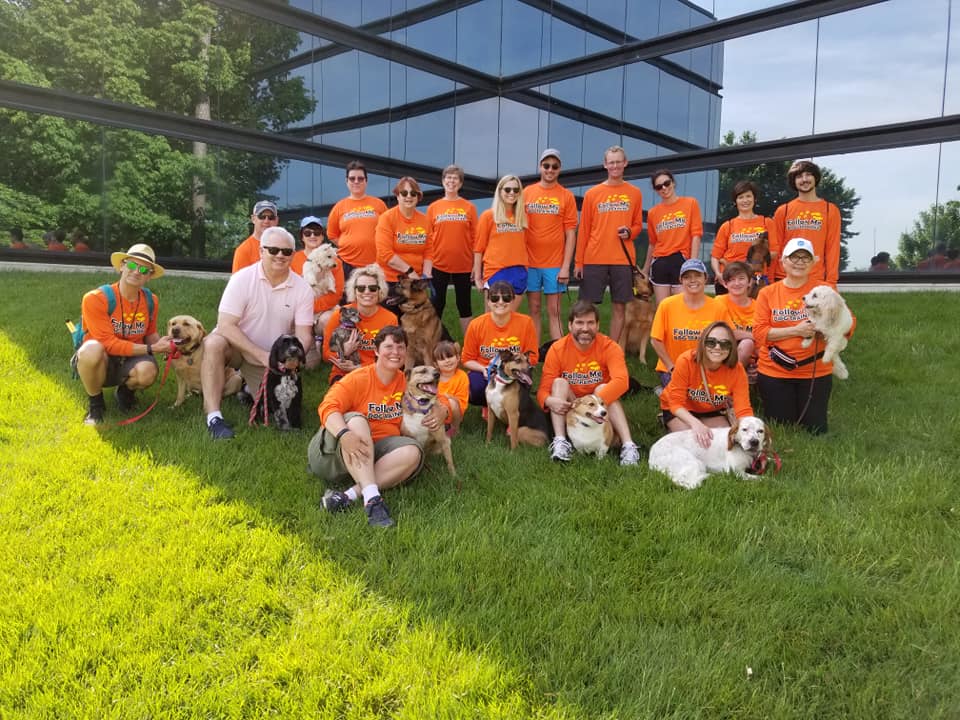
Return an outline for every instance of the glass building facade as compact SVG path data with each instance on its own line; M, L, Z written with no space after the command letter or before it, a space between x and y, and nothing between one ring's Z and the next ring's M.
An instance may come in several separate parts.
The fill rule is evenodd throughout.
M960 249L960 223L950 224L960 204L960 0L816 0L782 3L753 0L417 0L214 0L208 2L118 4L35 1L0 5L0 124L8 148L0 172L0 217L6 227L23 226L28 244L39 246L43 232L59 226L104 253L146 239L165 257L224 258L247 233L250 208L259 197L275 198L289 228L306 213L323 216L346 192L343 166L355 157L370 169L369 193L387 197L397 177L411 175L435 198L442 168L455 161L468 173L463 194L485 208L497 178L509 172L533 180L540 150L555 146L563 156L561 182L578 195L603 178L602 151L614 143L625 147L631 162L626 175L641 187L648 208L654 197L647 177L661 165L677 172L680 192L699 199L709 236L725 218L719 195L723 177L759 165L808 156L835 174L858 199L849 209L846 270L864 269L881 249L909 266L938 242ZM726 147L746 131L754 142ZM91 24L97 25L98 43L89 43ZM50 52L44 37L55 38L58 52Z

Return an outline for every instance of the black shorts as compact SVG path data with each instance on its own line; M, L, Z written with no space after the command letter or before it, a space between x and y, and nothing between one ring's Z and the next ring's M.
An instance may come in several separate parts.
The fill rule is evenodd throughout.
M693 416L701 420L716 417L724 417L727 413L721 409L717 411L703 412L696 412L690 411ZM672 412L666 409L661 410L664 425L676 417Z
M584 300L598 304L602 302L605 290L609 285L612 302L627 303L633 300L633 286L631 266L623 264L616 265L604 264L593 264L583 266L583 276L580 284L579 299Z
M675 286L680 285L680 269L686 259L681 252L677 252L670 255L661 257L655 257L652 262L650 274L650 280L654 285L669 286Z

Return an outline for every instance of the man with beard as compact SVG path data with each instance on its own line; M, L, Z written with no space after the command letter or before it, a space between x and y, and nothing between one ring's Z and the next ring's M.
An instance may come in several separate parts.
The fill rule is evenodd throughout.
M552 460L565 461L572 459L573 447L566 435L566 415L577 398L590 394L598 395L607 406L609 420L621 444L620 465L637 465L639 458L639 448L632 440L627 419L619 399L629 387L629 378L623 351L615 341L599 332L599 314L594 304L581 299L572 306L568 318L569 334L552 345L546 356L537 400L550 415L554 436L550 449Z

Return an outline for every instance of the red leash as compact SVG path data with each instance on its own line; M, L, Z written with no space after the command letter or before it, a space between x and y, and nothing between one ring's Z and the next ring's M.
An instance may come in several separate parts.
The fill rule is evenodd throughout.
M270 367L266 367L252 407L249 416L248 425L252 426L256 424L257 416L257 411L259 403L263 400L263 425L268 427L269 415L266 398L266 390L268 375L270 371Z
M167 356L165 365L161 380L153 403L137 416L123 420L118 422L118 426L122 426L134 423L144 417L152 411L159 401L161 390L167 379L173 360L181 356L175 345L171 342L171 349L167 352Z

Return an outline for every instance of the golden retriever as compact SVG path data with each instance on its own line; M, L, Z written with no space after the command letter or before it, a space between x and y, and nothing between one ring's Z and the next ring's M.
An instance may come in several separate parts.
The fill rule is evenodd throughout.
M183 404L188 393L201 394L201 370L203 354L202 341L206 334L204 327L200 321L189 315L176 315L168 321L166 334L171 337L175 348L171 362L177 381L177 397L173 407L178 407ZM223 397L235 394L243 387L243 378L239 371L228 367L226 370Z

